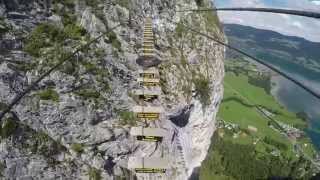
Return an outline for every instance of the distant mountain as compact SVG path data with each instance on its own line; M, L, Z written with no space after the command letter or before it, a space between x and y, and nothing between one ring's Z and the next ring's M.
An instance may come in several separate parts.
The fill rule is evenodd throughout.
M250 53L266 60L270 60L268 58L288 61L288 62L297 64L311 70L320 72L320 43L312 42L306 40L302 38L291 36L286 36L276 32L267 30L258 29L251 27L233 24L225 24L224 29L227 36L230 44L246 51Z
M225 33L228 38L229 44L247 52L278 68L303 82L316 90L320 88L320 43L308 41L302 38L283 35L274 31L258 29L251 27L233 24L224 24ZM237 57L239 55L231 51L227 51L227 57Z

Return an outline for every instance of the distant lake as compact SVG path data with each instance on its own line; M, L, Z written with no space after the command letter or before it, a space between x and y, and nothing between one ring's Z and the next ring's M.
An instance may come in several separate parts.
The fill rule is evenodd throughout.
M290 111L295 113L300 112L305 112L309 117L308 128L305 130L311 139L316 148L320 151L320 100L316 98L306 91L292 82L283 77L279 75L273 76L271 81L276 84L273 88L271 92L280 103ZM300 65L295 64L278 58L272 57L265 53L261 53L256 55L265 62L271 64L292 77L298 80L308 87L312 89L320 94L320 73L308 69ZM262 67L259 65L263 70L266 67Z
M305 130L311 139L316 148L320 151L320 100L316 98L292 82L283 77L279 75L277 76L273 76L272 81L277 84L272 89L272 93L280 103L284 106L290 111L295 113L300 112L305 112L309 117L309 127ZM320 95L320 72L313 71L302 66L270 55L267 53L261 52L255 55L265 62L270 64L279 69L283 72L303 83L306 86L319 93Z
M305 130L318 150L320 150L320 100L311 95L307 92L295 84L281 76L274 76L272 81L276 83L276 86L273 88L272 93L279 101L283 105L291 112L306 112L309 117L309 127ZM320 86L320 81L319 84Z

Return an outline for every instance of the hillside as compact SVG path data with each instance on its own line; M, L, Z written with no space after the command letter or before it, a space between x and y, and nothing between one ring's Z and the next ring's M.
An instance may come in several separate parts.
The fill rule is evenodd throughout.
M224 29L230 44L243 50L281 69L281 70L302 81L306 84L314 88L315 92L319 89L320 77L320 43L308 41L302 38L296 37L286 36L273 31L258 29L251 27L233 24L225 24ZM234 56L234 52L228 52L229 56Z

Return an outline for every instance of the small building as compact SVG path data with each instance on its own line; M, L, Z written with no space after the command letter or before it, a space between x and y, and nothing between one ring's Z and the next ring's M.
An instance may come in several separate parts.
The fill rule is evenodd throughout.
M135 171L137 173L165 173L168 168L169 170L169 162L170 162L168 158L151 158L141 157L143 158L137 157L130 157L128 161L128 169Z
M160 107L144 106L135 106L134 108L133 106L133 111L136 115L136 117L142 120L158 120L160 117L160 115L163 111L164 110Z
M249 125L248 126L248 130L255 133L259 130L255 127L250 125Z
M135 137L136 137L136 139L140 141L157 142L161 142L165 136L166 135L166 131L164 129L158 128L152 128L136 127L132 127L130 131L130 134Z

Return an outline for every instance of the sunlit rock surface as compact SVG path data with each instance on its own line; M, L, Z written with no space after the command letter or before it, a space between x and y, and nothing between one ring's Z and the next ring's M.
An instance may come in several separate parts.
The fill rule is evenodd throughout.
M224 73L223 64L224 48L205 38L183 28L184 24L221 40L225 38L222 32L216 15L209 13L197 14L186 12L177 14L176 10L190 9L198 6L195 0L159 0L149 1L145 0L121 1L97 1L93 3L82 1L70 1L71 5L67 3L56 3L48 1L1 0L0 5L0 25L0 106L1 110L13 99L16 94L21 92L42 73L50 68L60 54L49 54L58 46L41 48L41 56L35 57L25 51L29 33L41 23L50 23L59 28L67 28L65 22L67 15L75 15L73 21L87 32L80 38L66 41L60 45L65 51L70 52L76 47L89 41L121 23L119 27L103 37L87 51L80 51L73 60L71 67L66 64L39 83L6 117L2 122L0 150L0 175L6 178L27 179L86 179L98 176L105 179L134 176L142 179L145 175L136 175L125 169L130 156L144 157L167 157L171 159L170 169L165 175L153 176L166 179L187 179L195 167L199 166L206 155L215 126L215 118L223 92L222 82ZM160 99L147 105L160 105L166 110L159 121L150 123L150 127L161 127L167 130L167 136L162 144L135 141L129 134L131 124L125 121L124 112L129 112L136 103L130 91L138 86L135 80L138 76L137 71L139 67L135 62L140 53L145 16L153 16L156 39L156 47L164 62L159 66L162 94ZM212 7L209 0L202 0L201 7ZM136 125L145 125L139 121Z

